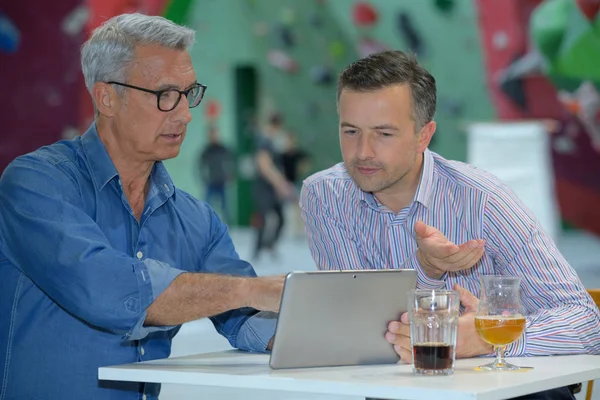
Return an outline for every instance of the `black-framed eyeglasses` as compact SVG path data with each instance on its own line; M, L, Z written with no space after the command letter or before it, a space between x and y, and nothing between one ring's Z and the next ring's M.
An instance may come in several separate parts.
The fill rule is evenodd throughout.
M138 90L156 95L157 99L157 106L160 111L167 112L171 111L176 108L180 101L182 95L185 95L188 102L189 108L193 108L199 105L205 93L207 86L199 83L196 83L186 90L182 91L172 88L161 90L152 90L123 83L114 81L110 81L105 83L118 85L129 88Z

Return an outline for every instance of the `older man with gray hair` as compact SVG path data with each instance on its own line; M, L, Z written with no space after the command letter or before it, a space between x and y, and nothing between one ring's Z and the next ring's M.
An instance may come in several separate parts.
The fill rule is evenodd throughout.
M21 399L157 399L160 387L156 384L98 382L97 367L169 357L172 338L182 323L209 316L216 328L236 348L251 351L264 351L269 347L275 328L275 320L256 310L277 311L284 280L280 277L257 278L252 266L238 257L227 230L211 208L175 187L161 161L178 156L191 116L190 110L201 102L206 86L198 82L188 50L194 41L194 32L160 17L131 14L114 17L96 30L82 48L82 70L95 107L96 120L82 136L45 147L13 160L0 179L0 357L0 398L4 400Z

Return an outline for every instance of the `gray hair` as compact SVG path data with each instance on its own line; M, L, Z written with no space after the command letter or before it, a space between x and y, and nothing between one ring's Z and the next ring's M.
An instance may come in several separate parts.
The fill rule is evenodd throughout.
M411 92L413 115L417 132L433 119L436 109L437 96L436 91L436 82L433 76L419 64L415 56L399 51L385 51L374 53L353 63L344 69L340 75L338 82L337 98L338 102L343 89L361 92L372 92L395 84L408 84Z
M151 45L156 45L173 49L189 50L194 42L196 32L186 27L178 25L160 16L149 16L138 13L124 14L111 18L94 30L89 40L84 43L81 52L81 64L86 86L91 95L94 83L101 82L116 81L123 82L127 80L128 68L134 57L136 46ZM122 87L117 87L118 92L122 94Z

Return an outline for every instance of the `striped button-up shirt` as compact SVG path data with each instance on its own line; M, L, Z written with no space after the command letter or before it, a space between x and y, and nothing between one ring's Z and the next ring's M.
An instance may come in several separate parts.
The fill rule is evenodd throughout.
M419 183L413 202L396 214L383 205L371 194L359 189L342 163L309 177L304 183L300 203L312 255L319 269L387 269L410 268L417 270L417 288L452 288L456 282L479 297L481 290L479 275L509 275L521 277L521 299L527 315L526 332L519 340L506 347L506 355L513 356L587 353L600 354L600 313L575 272L531 213L505 184L491 174L464 163L447 160L426 149ZM431 279L422 270L416 257L417 244L413 226L419 220L438 229L453 243L460 244L473 239L485 239L485 253L479 262L470 269L446 273L441 280Z

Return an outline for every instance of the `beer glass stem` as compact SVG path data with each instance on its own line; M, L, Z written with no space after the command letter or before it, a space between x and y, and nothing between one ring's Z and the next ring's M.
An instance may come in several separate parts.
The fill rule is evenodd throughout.
M495 362L495 367L500 368L502 368L506 366L504 355L505 346L495 346L496 359Z

